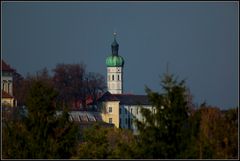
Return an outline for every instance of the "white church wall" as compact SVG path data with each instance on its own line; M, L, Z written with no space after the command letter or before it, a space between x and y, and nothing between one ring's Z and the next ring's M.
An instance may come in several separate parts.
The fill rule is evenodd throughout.
M122 121L118 121L120 122L120 127L125 129L129 129L133 130L133 131L136 135L137 131L137 128L133 121L134 117L135 118L138 120L142 121L143 119L140 109L143 108L150 109L152 112L152 108L153 109L151 105L120 105L121 111L119 118ZM130 124L130 126L128 125ZM129 122L130 120L130 123Z

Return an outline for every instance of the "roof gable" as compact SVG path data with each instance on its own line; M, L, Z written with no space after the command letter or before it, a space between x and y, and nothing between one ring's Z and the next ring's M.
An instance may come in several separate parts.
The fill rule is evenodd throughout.
M11 66L4 62L6 61L2 60L1 60L1 70L4 71L10 72L14 72L15 70L10 67Z
M107 92L102 95L97 101L99 102L110 101L119 101L119 99L114 96L114 95L107 91Z

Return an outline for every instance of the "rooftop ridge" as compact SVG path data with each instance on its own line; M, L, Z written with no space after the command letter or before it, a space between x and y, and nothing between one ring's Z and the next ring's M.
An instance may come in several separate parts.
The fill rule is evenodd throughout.
M1 70L4 71L14 72L16 70L12 68L10 68L12 67L8 64L2 59L1 60Z

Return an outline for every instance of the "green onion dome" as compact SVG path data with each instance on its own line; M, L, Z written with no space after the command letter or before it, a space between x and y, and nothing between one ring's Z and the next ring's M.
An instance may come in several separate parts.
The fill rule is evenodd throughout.
M124 60L121 56L111 55L112 56L108 56L106 60L106 63L107 67L123 67L124 65Z
M106 63L107 67L123 67L124 65L124 59L120 56L118 55L119 45L116 40L116 33L114 33L114 40L112 44L111 45L112 51L112 55L108 56L106 60Z

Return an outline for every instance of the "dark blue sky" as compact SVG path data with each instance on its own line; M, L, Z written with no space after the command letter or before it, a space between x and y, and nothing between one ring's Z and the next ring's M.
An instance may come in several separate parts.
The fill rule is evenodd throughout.
M238 9L238 2L3 2L2 7L2 58L20 73L24 76L28 73L34 73L44 67L49 69L53 69L57 63L86 63L88 71L98 72L106 76L106 69L105 60L107 56L111 54L111 44L113 40L113 31L118 32L117 40L119 44L119 54L125 59L124 76L124 91L128 93L145 94L144 89L145 84L155 91L160 91L160 77L166 70L166 65L169 61L169 69L171 73L179 76L179 79L187 79L186 83L194 96L193 101L198 104L202 103L205 100L207 104L224 108L234 107L238 105L238 60L239 56L238 39Z

